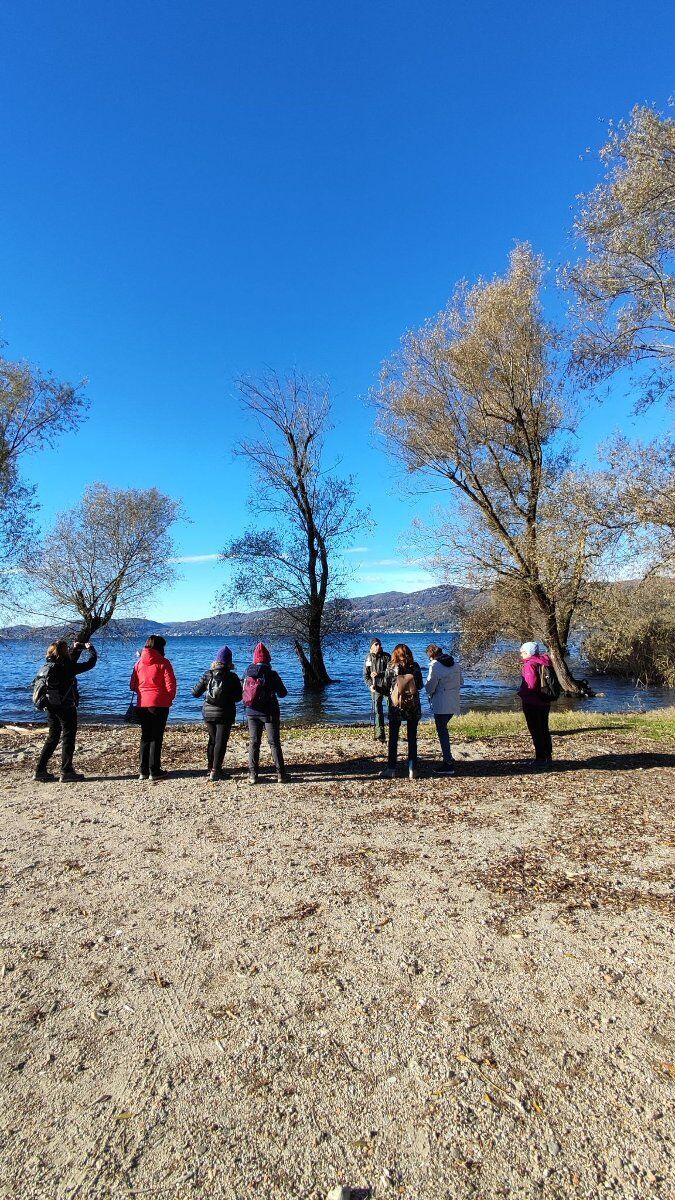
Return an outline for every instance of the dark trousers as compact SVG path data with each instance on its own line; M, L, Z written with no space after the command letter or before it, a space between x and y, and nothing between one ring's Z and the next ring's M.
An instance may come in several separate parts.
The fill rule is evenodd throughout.
M258 775L260 750L263 731L265 731L277 773L284 774L285 768L280 739L280 727L278 723L271 720L263 721L262 719L248 716L249 743L248 760L249 772Z
M140 774L145 776L158 774L161 770L161 753L164 733L168 717L169 711L168 707L158 707L154 706L146 707L141 706L139 710L141 731L140 752Z
M48 709L48 734L38 761L36 771L41 772L46 770L49 761L61 738L61 771L64 773L72 770L77 728L77 709L74 703L58 706Z
M452 714L434 714L434 720L443 758L443 764L450 765L453 761L448 727Z
M523 703L523 712L534 745L536 761L545 761L552 759L552 742L549 730L549 706L537 706Z
M221 771L230 733L232 727L232 723L205 721L208 733L207 752L207 765L209 770Z
M385 697L382 694L371 690L371 694L374 717L374 738L384 740L385 734L385 722L383 706Z
M388 768L396 769L399 735L402 721L390 711L389 720ZM417 732L419 717L406 720L408 747L408 766L417 767Z

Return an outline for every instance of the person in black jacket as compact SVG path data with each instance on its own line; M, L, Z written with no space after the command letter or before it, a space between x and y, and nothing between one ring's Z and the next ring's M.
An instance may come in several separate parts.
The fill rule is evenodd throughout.
M203 710L203 718L208 730L207 755L207 778L214 782L224 777L222 767L230 733L236 717L236 704L242 697L242 683L233 668L232 653L229 647L225 646L218 653L212 664L192 690L192 695L198 698L204 695Z
M387 768L381 773L384 778L395 778L396 771L398 745L401 723L406 722L408 747L408 773L411 780L418 779L417 734L421 713L420 692L423 686L421 670L408 646L400 643L393 650L385 676L385 687L389 700L389 736ZM398 697L402 689L403 695Z
M48 763L61 738L61 765L60 782L77 782L84 779L84 775L73 769L73 758L77 728L77 708L79 697L76 676L92 669L97 662L97 654L93 644L77 642L70 649L66 640L60 640L50 645L46 653L46 661L48 665L46 710L48 718L48 734L37 764L34 778L38 782L50 782L56 778L47 771ZM82 649L89 651L89 659L82 663L77 662Z
M380 640L376 637L371 643L370 649L364 661L363 674L364 682L370 691L374 717L374 738L382 743L386 741L383 706L385 697L384 684L386 672L390 661L390 655L383 648Z
M249 754L248 759L249 783L256 785L258 778L260 747L264 728L269 743L279 782L288 782L280 739L280 712L278 699L287 696L287 690L280 677L272 668L270 652L262 642L254 648L253 664L246 669L244 680L243 695L249 732Z

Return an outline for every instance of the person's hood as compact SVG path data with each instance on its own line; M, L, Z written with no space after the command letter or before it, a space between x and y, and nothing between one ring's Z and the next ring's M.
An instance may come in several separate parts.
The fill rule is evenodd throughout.
M551 660L548 654L543 653L531 655L523 661L529 664L547 666L551 666L552 664Z
M446 667L452 667L455 661L452 655L448 653L444 653L438 656L437 661L442 665Z
M165 656L155 649L148 648L144 648L141 653L139 662L145 664L159 664L165 661Z
M271 661L271 654L267 647L261 642L255 646L253 654L253 664L259 664L264 663L269 664Z
M252 678L258 678L265 675L265 673L271 670L269 663L255 663L248 667L247 671L247 675Z

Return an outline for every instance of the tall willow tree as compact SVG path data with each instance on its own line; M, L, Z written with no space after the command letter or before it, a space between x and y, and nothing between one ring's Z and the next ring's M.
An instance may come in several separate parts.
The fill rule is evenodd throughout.
M406 335L399 353L383 367L376 397L379 427L393 451L409 471L426 478L431 486L445 488L454 498L429 556L446 569L461 568L469 579L493 591L523 635L542 637L547 643L564 691L574 696L586 693L586 685L573 679L565 658L572 619L585 597L586 588L619 532L598 520L594 477L573 471L569 436L573 415L564 390L565 362L556 333L544 320L539 299L543 265L527 245L515 247L506 276L459 287L447 308L420 330Z
M22 482L20 466L23 456L52 445L60 434L77 426L84 416L86 404L81 385L75 386L57 381L54 377L25 362L12 361L1 353L4 343L0 342L0 603L12 599L12 584L17 584L21 577L17 572L20 562L26 557L34 531L35 489Z
M111 622L116 612L138 615L138 610L159 588L169 586L176 574L172 561L175 552L169 531L181 514L181 505L155 489L117 489L98 483L89 486L77 506L58 516L52 529L45 537L38 553L25 562L24 570L35 592L43 613L52 619L70 625L78 623L78 640L86 641Z
M356 491L353 478L343 478L325 464L324 438L330 424L331 403L327 389L294 372L285 378L271 371L261 377L241 379L240 392L245 411L255 418L260 436L242 443L238 452L254 467L255 481L249 506L261 523L228 543L221 556L234 564L235 569L228 596L255 609L275 609L275 631L292 638L307 687L320 688L331 682L324 660L323 643L327 633L343 632L348 624L348 603L343 599L347 572L340 554L353 535L368 523L368 514L356 508Z
M635 107L628 120L613 128L600 154L605 176L583 201L574 230L587 251L584 258L564 273L576 296L576 317L579 328L576 350L578 361L594 380L604 377L620 367L646 363L649 371L642 401L647 403L663 395L673 396L675 360L675 120L648 107Z

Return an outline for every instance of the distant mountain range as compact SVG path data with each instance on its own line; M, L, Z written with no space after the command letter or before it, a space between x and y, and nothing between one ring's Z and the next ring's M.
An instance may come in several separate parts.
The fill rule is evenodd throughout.
M457 628L461 604L475 594L473 590L452 585L439 585L410 593L392 591L353 598L351 602L354 633L447 632ZM105 636L146 638L153 633L171 637L211 636L220 637L229 635L264 636L267 627L274 624L277 617L275 610L261 610L252 612L229 612L190 621L160 622L143 617L118 619ZM8 640L52 640L64 632L63 627L38 627L20 624L0 629L0 638Z

